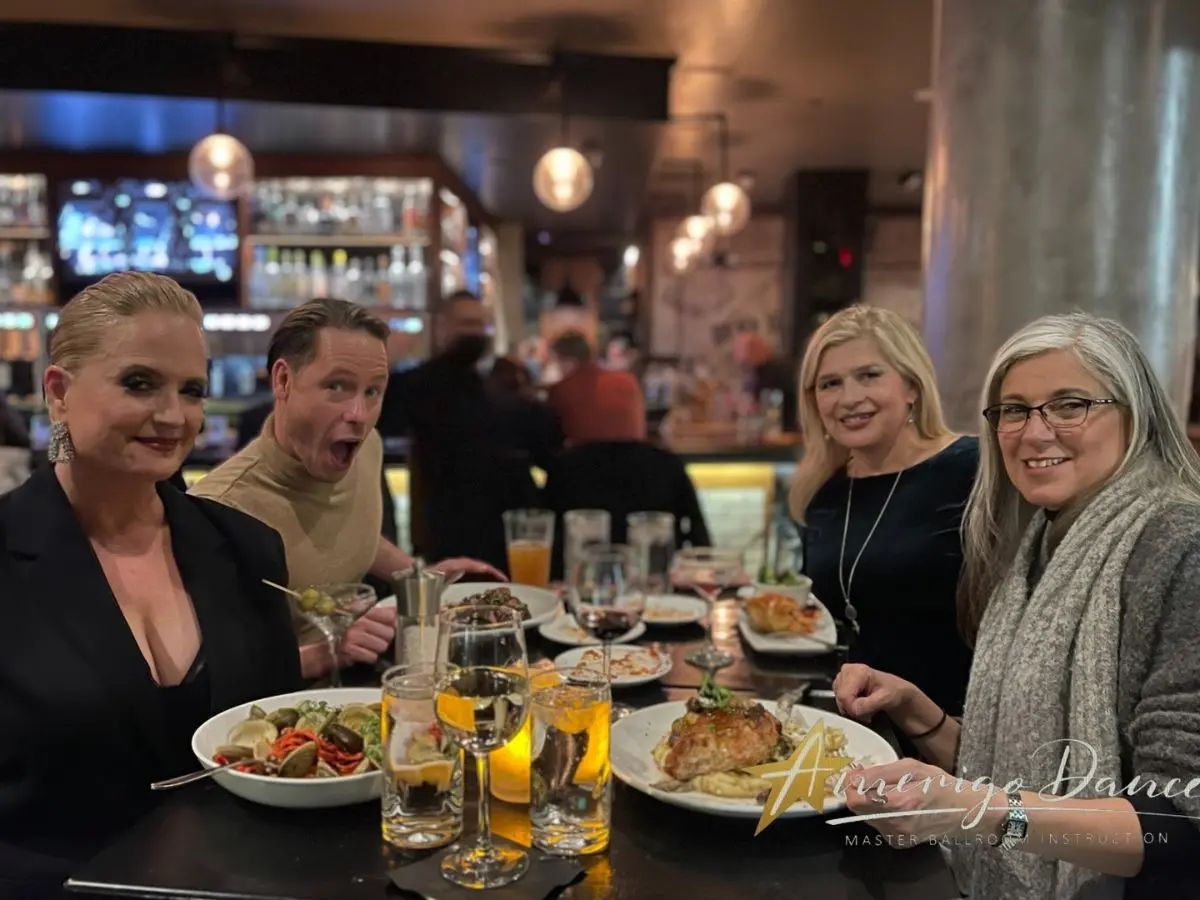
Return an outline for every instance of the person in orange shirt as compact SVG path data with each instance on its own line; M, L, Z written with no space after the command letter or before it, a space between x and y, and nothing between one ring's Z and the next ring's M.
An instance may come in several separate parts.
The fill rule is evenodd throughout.
M558 337L550 347L551 356L564 377L548 391L548 402L559 418L566 444L576 446L592 442L641 441L646 440L646 416L644 399L640 383L631 373L602 368L596 361L590 344L581 332L569 331Z

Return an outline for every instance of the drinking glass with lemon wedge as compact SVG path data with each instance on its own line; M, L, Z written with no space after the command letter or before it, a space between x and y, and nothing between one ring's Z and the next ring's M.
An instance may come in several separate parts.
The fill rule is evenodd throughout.
M418 850L445 846L460 837L463 825L463 750L452 741L438 722L435 707L435 671L432 662L393 667L384 673L382 680L382 703L383 707L381 745L383 751L382 830L384 840L401 849Z

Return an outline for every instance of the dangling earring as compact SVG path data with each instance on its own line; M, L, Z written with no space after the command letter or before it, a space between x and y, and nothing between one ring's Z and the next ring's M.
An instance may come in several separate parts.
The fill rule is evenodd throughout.
M907 420L908 424L913 424L915 420L914 419L914 403L909 403L909 412Z
M48 450L49 461L53 464L72 462L76 455L76 451L67 425L63 422L56 421L51 423Z

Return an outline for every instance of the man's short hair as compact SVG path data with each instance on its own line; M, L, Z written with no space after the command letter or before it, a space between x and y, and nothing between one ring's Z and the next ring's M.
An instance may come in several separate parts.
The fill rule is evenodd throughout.
M482 304L482 300L474 293L466 289L459 289L442 299L437 308L437 312L444 315L450 313L455 304L461 301L467 301Z
M587 339L580 331L568 331L556 338L551 345L551 353L557 358L582 364L589 362L593 359L593 351Z
M271 339L268 355L268 371L272 370L277 359L285 359L292 369L299 370L315 359L318 334L328 328L365 332L386 344L390 331L388 325L359 304L335 298L318 298L307 302L289 312Z

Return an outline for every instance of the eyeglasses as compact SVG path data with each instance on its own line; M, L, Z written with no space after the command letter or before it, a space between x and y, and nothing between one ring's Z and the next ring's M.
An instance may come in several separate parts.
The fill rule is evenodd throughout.
M1060 397L1035 406L1013 403L996 404L984 410L983 414L993 429L1000 433L1010 433L1022 431L1026 426L1032 413L1037 412L1049 428L1056 430L1064 430L1078 427L1085 422L1092 407L1120 403L1114 399L1096 399L1073 397Z

